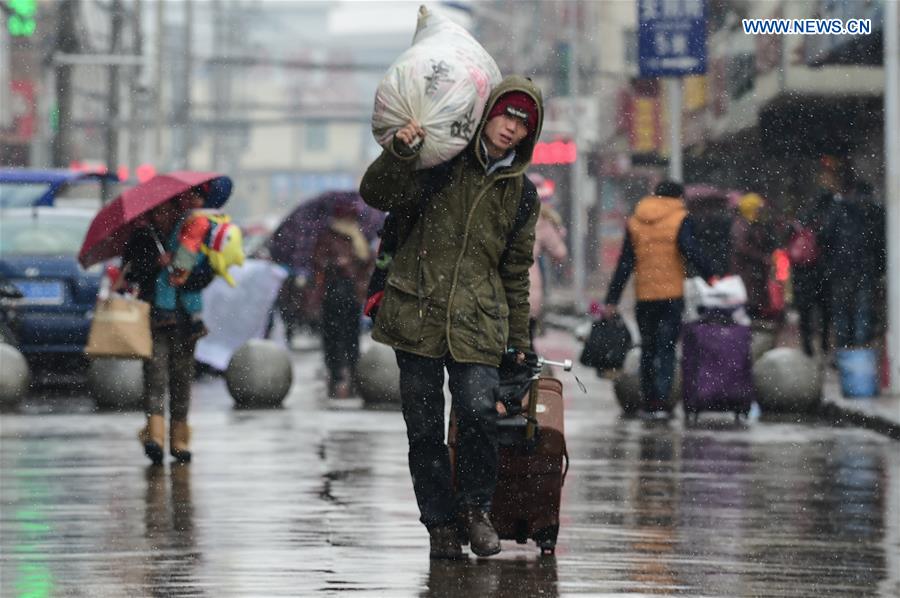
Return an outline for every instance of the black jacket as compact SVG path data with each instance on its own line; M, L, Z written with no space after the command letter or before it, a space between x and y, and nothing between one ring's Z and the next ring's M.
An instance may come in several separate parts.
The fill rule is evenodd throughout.
M851 194L847 196L835 195L826 216L823 227L818 237L819 242L824 253L824 265L827 277L872 282L884 272L886 263L885 234L885 218L884 209L865 196Z

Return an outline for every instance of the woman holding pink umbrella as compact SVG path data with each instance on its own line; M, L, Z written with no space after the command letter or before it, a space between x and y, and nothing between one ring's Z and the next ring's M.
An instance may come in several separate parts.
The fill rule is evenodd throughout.
M214 277L209 267L196 267L185 280L174 274L173 257L177 252L178 232L190 211L199 207L217 208L224 204L231 192L232 183L229 178L213 173L176 172L158 176L127 191L105 206L96 216L87 234L79 256L82 265L87 266L118 255L122 256L124 281L137 287L139 299L151 304L152 357L144 362L144 408L147 422L137 435L147 457L155 464L162 464L166 442L165 402L167 391L169 400L169 453L180 463L191 461L189 414L196 342L202 333L194 316L202 307L201 291ZM155 294L167 284L176 286L176 309L159 309Z

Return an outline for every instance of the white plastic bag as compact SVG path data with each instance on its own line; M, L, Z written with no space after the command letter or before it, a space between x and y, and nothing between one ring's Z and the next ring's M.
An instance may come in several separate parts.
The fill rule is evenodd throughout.
M391 65L376 91L372 124L373 136L384 147L391 142L396 131L414 119L426 130L426 136L415 168L427 168L451 159L463 150L475 134L491 91L501 80L500 72L494 60L466 30L442 15L433 13L421 6L412 45Z
M238 286L230 287L222 277L216 277L210 285L203 290L203 309L202 316L209 330L209 334L198 341L195 356L197 360L221 371L225 371L233 354L250 339L263 337L268 320L270 310L287 275L283 268L267 260L248 259L241 268L235 269L233 274Z
M701 277L695 277L684 280L684 302L685 308L684 321L690 322L699 319L701 309L722 309L733 310L733 317L736 323L743 323L744 317L742 308L747 303L747 290L742 280L737 274L720 278L711 286Z

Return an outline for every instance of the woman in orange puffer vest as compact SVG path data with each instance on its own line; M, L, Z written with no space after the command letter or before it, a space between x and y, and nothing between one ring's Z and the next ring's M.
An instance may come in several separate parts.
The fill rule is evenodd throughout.
M683 202L683 185L666 180L657 186L654 194L639 201L627 223L627 230L618 264L607 293L605 314L614 314L623 289L630 275L635 273L636 315L641 338L641 362L640 369L642 410L647 417L670 418L673 404L669 399L675 364L675 348L680 332L683 303L683 284L685 276L685 259L689 260L706 279L713 275L713 270L706 256L702 254L693 234L693 222Z

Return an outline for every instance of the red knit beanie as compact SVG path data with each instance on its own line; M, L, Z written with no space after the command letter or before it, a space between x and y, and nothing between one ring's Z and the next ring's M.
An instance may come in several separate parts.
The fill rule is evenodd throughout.
M500 96L495 102L488 115L487 121L493 118L504 113L524 119L529 135L534 135L537 126L538 110L535 102L530 95L521 91L513 91Z

